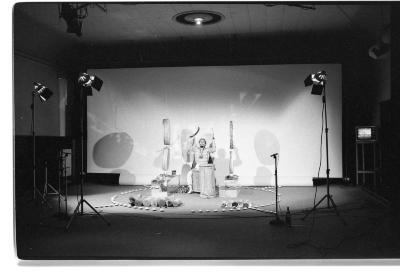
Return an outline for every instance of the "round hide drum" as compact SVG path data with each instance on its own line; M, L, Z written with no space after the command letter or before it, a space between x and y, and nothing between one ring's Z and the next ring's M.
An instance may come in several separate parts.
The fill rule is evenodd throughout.
M170 145L170 138L171 134L170 123L169 119L163 119L164 136L164 145Z
M216 195L215 179L214 166L213 164L205 164L199 166L200 178L200 197L204 198L208 198L215 197Z

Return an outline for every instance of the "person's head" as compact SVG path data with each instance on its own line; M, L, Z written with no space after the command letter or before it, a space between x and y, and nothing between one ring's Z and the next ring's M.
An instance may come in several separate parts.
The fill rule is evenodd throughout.
M200 138L199 142L199 146L203 148L206 146L206 142L205 138Z

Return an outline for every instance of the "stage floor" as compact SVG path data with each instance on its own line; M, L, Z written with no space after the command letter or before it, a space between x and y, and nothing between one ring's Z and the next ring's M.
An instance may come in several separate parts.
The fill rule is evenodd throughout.
M254 208L234 210L220 208L222 201L236 199L224 198L203 199L197 194L176 194L183 202L183 207L165 208L162 213L159 208L140 209L127 206L130 195L150 194L151 190L138 186L112 186L89 183L85 186L85 199L97 209L112 225L107 226L85 205L85 216L78 216L67 233L65 229L66 219L57 217L57 201L53 199L51 208L27 202L18 202L16 222L18 257L25 259L139 259L147 258L164 259L176 258L223 259L239 258L253 259L356 258L398 258L400 254L399 222L392 215L389 209L358 188L350 186L332 186L331 191L341 214L340 218L330 209L323 208L303 221L304 211L312 207L315 187L280 187L280 208L283 220L286 207L290 207L292 215L292 227L282 226L272 226L268 223L274 218L274 192L260 187L240 189L238 199L246 200L253 203ZM74 195L77 187L71 187L70 191L68 212L71 216L79 198ZM320 186L316 196L317 202L326 192L326 186Z

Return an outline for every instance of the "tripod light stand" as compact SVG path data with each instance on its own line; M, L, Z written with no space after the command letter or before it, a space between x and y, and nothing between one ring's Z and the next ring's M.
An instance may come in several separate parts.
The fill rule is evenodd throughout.
M327 103L326 96L326 84L327 76L325 71L320 71L315 74L309 75L304 81L305 86L313 85L312 89L311 94L316 95L322 95L323 113L325 128L325 135L326 157L326 179L327 193L322 197L318 203L314 205L312 209L308 211L302 219L305 220L312 212L316 211L318 206L326 199L327 201L327 207L331 209L331 205L338 216L340 216L339 212L330 192L330 184L329 177L330 173L329 162L329 158L328 135L328 125L327 114L326 101Z
M107 225L111 224L84 198L83 194L83 190L84 180L85 174L83 165L84 161L84 141L83 132L84 127L83 118L84 114L83 101L85 95L91 95L91 87L95 88L98 92L100 90L103 82L102 80L95 76L90 76L86 73L81 73L78 80L78 84L81 86L80 91L81 108L80 125L81 154L80 180L80 199L74 211L74 212L66 226L66 230L68 230L72 223L75 218L78 214L83 215L83 205L85 204L94 211L96 215L100 217Z
M52 96L53 92L48 88L42 84L37 82L33 82L34 89L32 92L31 115L32 114L31 118L32 120L32 137L33 159L32 163L33 183L33 199L36 199L36 195L38 194L42 200L42 202L46 202L48 204L44 194L42 194L36 185L36 144L35 121L35 97L38 96L42 102L45 102Z

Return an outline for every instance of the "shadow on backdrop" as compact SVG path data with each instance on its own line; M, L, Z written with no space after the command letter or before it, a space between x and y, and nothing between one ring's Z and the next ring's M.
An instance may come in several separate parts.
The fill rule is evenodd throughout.
M215 175L217 183L218 184L223 183L224 180L226 175L228 175L229 171L229 156L227 156L226 151L225 149L218 149L217 151L217 155L214 161L215 167L216 168Z
M255 135L254 142L254 146L257 158L264 165L274 165L274 159L270 157L271 154L280 152L280 146L279 142L277 138L273 133L269 131L264 129L265 130L261 130Z
M193 130L185 129L184 128L181 132L180 138L181 148L182 157L185 163L190 162L191 162L190 154L189 151L190 147L189 142L189 136L193 134Z
M130 135L125 132L118 133L111 133L98 140L95 145L93 149L93 159L96 165L103 168L117 168L123 165L128 160L131 155L134 145L133 140Z
M272 178L273 180L273 175L270 170L266 167L258 167L256 171L256 174L254 178L254 185L260 186L264 186L266 185L270 186L273 185Z
M191 166L188 164L183 164L181 169L180 182L181 185L187 185L187 175L190 170L191 170Z

